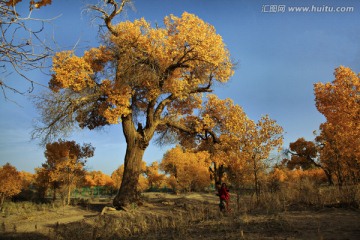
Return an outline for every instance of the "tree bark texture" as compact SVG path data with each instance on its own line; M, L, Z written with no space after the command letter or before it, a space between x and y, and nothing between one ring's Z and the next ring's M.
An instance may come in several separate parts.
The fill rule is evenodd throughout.
M118 192L113 201L114 208L121 209L126 206L138 200L140 195L137 189L138 181L142 170L141 167L142 160L145 150L148 145L148 141L146 141L144 135L139 133L142 129L136 130L130 117L123 119L123 129L127 144L127 146L124 163L124 172L121 184Z
M113 204L116 208L121 209L121 207L126 206L139 199L139 194L137 188L139 177L141 173L141 164L144 152L144 150L135 145L129 145L128 143L127 147L124 164L124 173L120 187L119 191L113 201Z

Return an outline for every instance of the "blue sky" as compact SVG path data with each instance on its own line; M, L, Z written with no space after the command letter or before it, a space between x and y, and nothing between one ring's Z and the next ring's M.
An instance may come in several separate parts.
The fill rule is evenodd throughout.
M134 0L133 4L135 9L128 9L118 20L131 20L142 17L154 24L162 25L163 18L170 14L179 16L185 11L193 13L214 26L223 39L237 65L235 74L226 85L218 86L214 91L222 98L231 98L237 104L242 106L251 119L258 120L263 114L268 114L286 130L284 147L301 136L311 141L314 137L312 133L325 120L315 107L313 89L313 83L333 81L333 70L340 65L347 66L360 73L360 1L282 0L245 1L239 0L185 0L181 1L169 0ZM30 134L34 120L39 117L28 98L8 93L10 98L16 101L20 107L0 97L1 116L0 121L0 166L8 162L20 170L32 172L45 161L43 148L39 146L37 141L30 141ZM49 18L58 16L46 30L46 35L55 37L59 51L71 49L77 44L77 54L81 55L86 48L98 45L97 26L91 23L91 17L83 11L86 2L78 0L54 0L52 5L34 12L34 16ZM100 170L110 175L123 162L126 146L120 125L115 125L99 131L77 131L68 139L83 143L91 143L96 148L94 157L88 160L88 170ZM145 153L144 160L148 163L161 160L166 148L160 148L151 143ZM27 73L36 81L47 84L49 77L37 72ZM290 7L315 7L317 12L291 12ZM354 7L352 12L326 12L325 7L332 8L336 11L336 7ZM11 74L18 87L25 89L29 86ZM42 87L36 87L34 93L42 91ZM28 4L23 4L18 7L25 10Z

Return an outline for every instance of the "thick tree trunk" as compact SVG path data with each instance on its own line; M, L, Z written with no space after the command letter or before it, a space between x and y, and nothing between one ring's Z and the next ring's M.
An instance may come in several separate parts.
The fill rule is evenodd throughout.
M124 163L124 173L119 191L113 201L113 205L118 209L120 209L124 206L131 204L132 202L136 202L139 198L139 193L137 189L138 182L141 171L141 164L144 152L145 149L140 148L137 144L128 144Z
M145 130L139 122L136 130L133 120L131 114L130 114L122 118L122 125L123 131L127 144L127 146L124 163L124 171L122 181L118 192L113 201L113 204L115 208L119 209L132 203L137 201L139 199L140 195L137 189L138 182L141 171L141 166L142 160L145 150L149 144L149 142L153 135L156 128L156 124L149 120L149 115L147 118L147 122Z

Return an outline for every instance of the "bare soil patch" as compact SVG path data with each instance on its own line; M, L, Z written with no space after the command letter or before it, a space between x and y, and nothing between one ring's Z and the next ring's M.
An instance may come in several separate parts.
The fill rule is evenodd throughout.
M360 239L360 213L358 209L333 208L292 210L277 212L266 212L258 209L250 210L243 206L238 210L223 214L218 211L217 198L214 194L196 193L181 195L176 195L161 193L146 193L143 201L138 205L129 206L126 211L107 211L102 215L102 211L105 206L110 206L110 203L95 202L85 206L67 206L45 211L36 211L29 213L16 214L8 216L2 215L0 221L0 239L147 239L278 239ZM232 202L232 209L238 209L236 207Z

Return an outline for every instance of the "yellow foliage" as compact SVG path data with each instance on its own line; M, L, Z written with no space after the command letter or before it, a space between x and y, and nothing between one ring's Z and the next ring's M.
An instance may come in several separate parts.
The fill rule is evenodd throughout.
M102 91L108 96L107 102L102 104L98 110L100 114L101 114L106 118L109 123L114 124L118 123L121 116L125 116L131 113L130 105L131 93L131 89L127 86L120 88L114 87L110 80L105 80L101 87Z
M358 182L360 174L360 168L358 167L360 163L360 148L355 146L360 146L360 82L360 75L355 73L349 68L341 66L334 71L335 79L330 83L315 83L314 88L317 108L325 117L327 121L320 126L321 133L315 140L321 143L320 156L321 162L332 172L337 172L337 177L341 184L346 179L352 179L353 183Z
M326 118L327 122L324 124L329 124L324 128L330 128L327 130L336 133L332 136L341 144L337 145L342 149L339 149L342 153L348 156L355 152L360 158L360 150L357 148L352 149L352 146L360 144L360 125L358 124L360 120L360 77L349 68L341 66L335 70L335 80L331 83L318 83L314 85L316 100L316 107Z
M137 190L141 192L142 192L148 189L149 188L149 184L148 180L145 176L141 174L139 177L138 185L137 186Z
M315 168L307 170L303 170L298 168L299 169L289 170L280 170L286 175L285 179L290 183L296 183L304 179L310 179L312 183L313 182L318 184L325 183L327 180L326 176L324 172L321 168Z
M286 174L282 169L276 168L270 173L269 177L270 181L275 182L280 182L280 183L284 182L287 178Z
M143 18L132 22L128 21L122 22L114 26L115 35L109 34L106 39L107 45L91 49L84 53L83 57L75 56L71 50L57 53L53 59L53 76L50 82L50 86L53 91L58 91L62 89L69 89L75 92L85 91L90 88L100 92L105 96L98 111L111 124L118 123L122 117L131 113L132 109L130 105L144 111L148 107L148 103L159 98L163 95L171 95L168 111L173 114L191 114L195 108L200 108L203 89L205 85L211 85L214 80L225 82L233 75L233 71L229 53L220 35L216 34L215 28L194 15L185 12L180 18L172 15L164 18L164 28L154 28ZM113 79L107 79L104 73L107 66L115 73Z
M202 124L204 129L211 129L215 127L215 126L219 126L222 133L226 135L226 137L235 138L239 141L243 134L246 130L246 125L248 124L249 120L247 116L243 110L239 105L235 105L231 99L220 100L216 95L210 94L208 96L208 100L205 109L203 113L203 120Z
M75 56L72 51L66 51L57 53L53 59L53 65L52 69L54 73L51 80L49 84L53 91L58 91L62 88L69 88L75 92L79 92L87 87L94 87L95 83L92 78L94 72L89 63L83 58Z
M281 149L283 139L282 135L283 131L282 127L277 124L275 120L270 119L267 115L262 117L257 123L247 118L247 117L240 107L233 106L230 111L227 110L218 112L217 109L213 109L212 111L219 115L216 119L220 119L224 134L220 136L220 143L215 147L215 151L211 159L218 164L225 164L228 169L228 176L230 181L236 186L254 183L257 185L261 178L263 178L264 172L267 169L266 162L270 154L273 149ZM232 106L229 100L226 105Z
M23 185L20 173L16 170L17 169L8 163L1 167L0 168L0 207L1 207L5 198L13 196L17 194L21 191Z
M30 9L32 9L34 5L35 8L40 8L44 6L48 5L52 3L52 0L41 0L34 2L36 1L32 0L30 2ZM18 3L22 1L23 0L8 0L4 2L7 6L11 6L16 7L14 6L18 4Z
M234 116L243 109L227 100L229 112L225 118L219 114L214 117L209 113L200 110L202 104L203 94L209 93L216 82L225 83L234 73L230 55L220 35L216 33L214 27L194 15L184 12L180 18L172 15L164 18L164 27L153 27L143 18L132 22L127 21L111 26L111 31L105 35L104 45L97 48L90 49L83 57L79 57L68 51L58 53L53 59L53 76L50 84L52 91L62 91L71 96L59 105L61 110L65 110L65 115L72 117L79 122L82 127L86 126L92 129L100 126L122 122L124 135L128 141L128 150L138 153L126 156L125 162L129 162L128 168L133 172L138 171L138 164L145 149L156 132L160 133L168 129L184 142L190 138L189 145L193 145L197 143L193 136L199 131L209 139L209 128L220 126L218 121L224 120L223 130L229 135L234 128L237 132L231 136L235 139L240 137L244 125L240 126L235 122L245 115ZM188 153L193 161L181 166L183 173L195 171L201 175L194 174L193 180L183 176L190 189L200 188L207 183L204 176L209 166L200 167L197 158L205 161L203 156ZM135 183L137 176L125 174L131 184ZM196 113L202 114L201 118L195 117ZM180 136L179 132L188 133ZM119 179L123 174L116 174ZM196 170L191 166L198 166ZM135 190L135 185L130 187ZM73 107L69 111L68 106ZM136 195L132 193L120 193Z
M165 175L159 173L159 166L158 162L154 161L150 166L146 167L146 171L145 172L147 177L148 183L150 188L160 188L164 183Z
M109 50L104 46L101 46L97 48L93 48L88 51L85 51L83 58L85 62L89 63L89 64L91 68L94 72L100 72L104 70L104 65L108 62L112 60L113 56Z
M112 172L111 177L112 181L113 179L114 187L117 189L119 189L121 184L124 170L124 166L123 164L119 166L116 170Z
M85 185L88 186L92 187L93 186L113 186L114 183L112 178L109 176L105 174L100 171L90 171L92 172L87 172L85 176Z
M25 171L21 171L20 173L19 171L20 177L22 180L22 187L23 189L27 189L29 186L35 182L35 175L31 173Z
M59 187L63 195L67 191L67 204L70 204L70 198L71 190L84 176L85 172L84 167L86 159L93 156L94 152L94 148L89 144L85 144L81 146L74 141L65 141L60 139L59 141L47 144L45 152L46 161L39 170L37 176L37 183L40 188L46 188L48 184L52 184L54 191L54 198L56 195L55 189Z
M173 177L168 180L176 191L198 191L204 189L210 185L210 180L209 173L208 169L210 165L210 156L208 152L200 152L194 153L185 151L178 146L168 151L167 151L159 167L168 174ZM171 179L176 179L176 184L173 182L175 181Z

